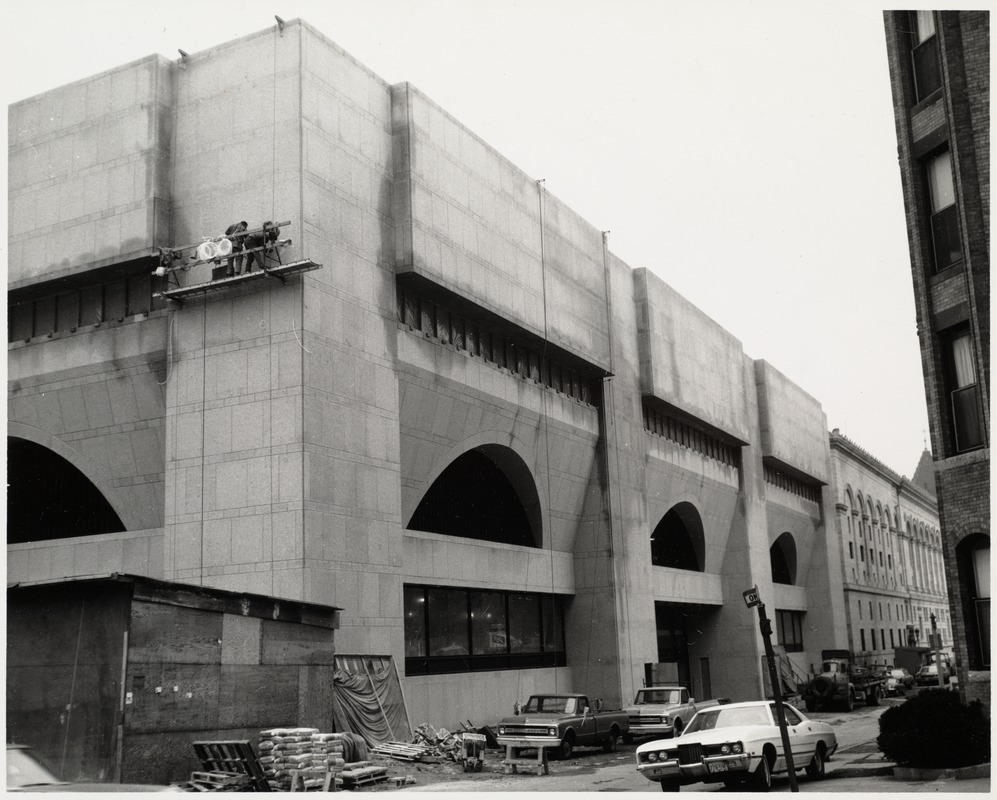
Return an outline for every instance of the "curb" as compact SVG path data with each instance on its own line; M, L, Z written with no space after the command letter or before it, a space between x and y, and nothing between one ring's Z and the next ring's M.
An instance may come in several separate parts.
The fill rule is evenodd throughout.
M937 768L933 769L912 767L894 767L892 771L896 780L929 782L941 779L950 779L961 780L990 777L991 771L989 763L957 768Z
M829 780L841 778L893 777L894 773L894 765L888 764L868 768L845 766L833 770L828 770L825 775L825 779Z

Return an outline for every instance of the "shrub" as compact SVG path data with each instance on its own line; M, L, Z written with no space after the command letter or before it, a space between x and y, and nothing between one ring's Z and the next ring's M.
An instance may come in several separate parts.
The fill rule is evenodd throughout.
M953 768L983 763L990 760L990 727L979 701L974 701L968 705L962 704L957 693L937 688L922 691L902 704L887 709L880 717L877 745L886 758L902 766L925 768Z

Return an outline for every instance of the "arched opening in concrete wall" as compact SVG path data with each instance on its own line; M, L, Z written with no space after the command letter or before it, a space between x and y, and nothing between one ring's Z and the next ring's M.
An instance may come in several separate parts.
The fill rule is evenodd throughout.
M538 547L542 546L542 524L539 497L534 479L527 465L515 451L502 445L482 445L462 454L444 469L423 497L407 525L408 529L521 546Z
M108 501L87 477L71 463L50 449L29 440L8 436L7 544L43 541L123 531L125 526Z
M771 574L773 582L778 584L795 585L797 569L797 555L795 541L791 533L783 532L770 547Z
M705 536L701 517L697 509L690 502L681 502L668 511L651 534L651 549L652 565L701 572L705 570Z
M952 596L957 592L962 609L966 632L966 649L970 670L991 669L990 582L990 537L982 533L973 533L962 539L956 547L956 563L959 587L949 587Z

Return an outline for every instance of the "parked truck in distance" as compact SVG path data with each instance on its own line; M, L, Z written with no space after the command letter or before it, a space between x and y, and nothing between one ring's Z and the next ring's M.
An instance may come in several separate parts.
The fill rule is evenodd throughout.
M544 747L556 758L566 759L570 757L575 747L588 746L602 746L606 752L614 751L620 738L628 733L627 714L620 710L603 710L593 707L585 694L540 694L531 696L526 704L513 716L505 718L499 722L497 739L500 746L521 749Z
M666 684L659 686L645 687L637 691L633 703L626 710L628 718L629 730L624 736L624 741L629 743L638 737L668 738L678 736L697 710L719 704L723 701L711 700L696 703L695 698L690 697L688 689L678 684Z
M833 649L821 651L822 663L819 673L811 677L802 693L807 711L812 711L837 703L843 704L850 712L856 703L863 699L868 706L878 705L884 692L884 680L882 673L856 664L852 653L847 650Z

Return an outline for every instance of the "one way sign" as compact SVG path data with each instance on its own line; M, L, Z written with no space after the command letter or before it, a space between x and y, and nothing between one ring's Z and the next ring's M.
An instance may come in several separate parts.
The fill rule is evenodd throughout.
M743 592L743 596L747 607L750 608L759 605L760 601L757 588L756 586L751 589Z

